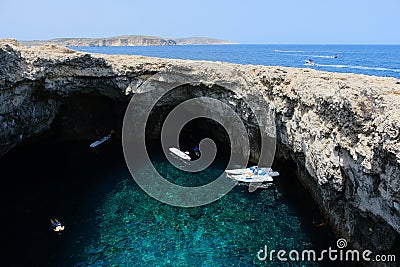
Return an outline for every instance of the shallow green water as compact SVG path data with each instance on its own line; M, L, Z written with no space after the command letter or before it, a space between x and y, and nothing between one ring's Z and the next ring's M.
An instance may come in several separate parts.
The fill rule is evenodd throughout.
M47 143L17 148L1 160L0 165L5 176L9 178L1 189L3 210L8 216L8 220L2 220L0 230L7 245L3 249L2 266L314 266L314 263L306 262L298 263L262 262L257 259L257 252L266 245L271 249L279 250L324 249L336 243L329 228L316 228L312 222L321 220L320 214L308 195L299 185L293 173L294 166L286 162L277 163L275 167L281 174L276 183L276 187L249 193L247 187L239 186L217 201L205 206L193 208L173 207L159 202L150 197L134 182L127 169L118 143L97 152L88 149L88 143ZM154 163L159 171L178 184L201 184L220 174L224 167L217 164L198 175L179 172L164 160L156 159ZM49 220L52 216L60 219L67 228L61 236L51 231ZM24 162L24 168L14 169L13 162Z
M127 173L121 172L111 174L118 175L128 178L118 183L114 189L105 196L95 211L96 219L92 222L96 227L85 239L75 243L75 248L70 260L76 266L252 266L266 264L257 259L257 252L266 245L278 249L301 249L313 247L309 237L305 234L300 221L293 210L282 200L282 194L275 188L249 193L246 186L239 186L218 201L206 206L193 208L179 208L163 204L149 197L129 178ZM194 174L176 175L177 170L165 161L158 161L154 163L159 171L181 181L189 179ZM215 168L207 171L219 174L221 170Z

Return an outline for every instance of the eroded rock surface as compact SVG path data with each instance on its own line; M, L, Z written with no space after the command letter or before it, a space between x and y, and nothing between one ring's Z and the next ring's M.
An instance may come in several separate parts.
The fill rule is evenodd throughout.
M244 76L247 86L234 97L215 93L215 97L222 97L240 113L241 109L238 100L242 98L248 101L253 96L261 95L269 104L275 115L278 144L278 157L290 157L297 163L301 181L313 196L338 234L350 241L353 246L383 252L398 249L400 229L400 81L394 78L374 77L352 74L327 73L314 70L219 63L211 64L199 61L188 61L120 55L91 55L53 46L26 49L13 40L1 40L0 45L0 153L4 153L25 138L41 133L51 125L64 100L80 94L95 94L105 96L115 101L128 101L132 95L141 93L141 84L152 75L160 71L173 70L191 75L202 82L212 95L216 84L240 83ZM245 111L239 114L250 127L253 123ZM219 65L230 68L231 72L220 71Z

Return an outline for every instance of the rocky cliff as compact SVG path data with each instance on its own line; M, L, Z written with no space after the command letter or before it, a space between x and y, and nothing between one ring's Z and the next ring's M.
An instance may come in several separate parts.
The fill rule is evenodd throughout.
M278 144L277 157L292 158L297 164L300 180L312 195L338 235L345 238L356 248L370 249L376 252L398 251L400 242L400 83L399 79L348 74L330 73L304 69L229 64L225 63L208 64L204 62L162 59L132 56L91 55L53 46L28 49L11 40L1 40L0 45L0 137L1 153L5 153L16 144L31 136L40 134L52 124L62 109L64 103L81 95L95 98L105 97L112 102L126 106L132 94L140 94L140 85L151 75L163 70L173 69L191 74L208 84L201 90L208 90L212 94L216 89L213 85L222 81L233 82L243 76L250 82L251 87L234 96L215 93L215 97L222 97L231 102L240 114L240 100L261 93L275 113ZM218 66L228 66L235 71L226 75L218 70ZM71 110L78 115L86 110L75 106ZM246 114L241 114L242 119L251 125L251 120ZM193 95L198 87L192 84Z
M48 40L22 41L21 42L23 45L30 46L56 45L59 46L159 46L172 45L209 44L231 44L231 42L209 38L203 37L179 38L166 38L154 36L141 36L132 35L128 36L120 36L104 38L63 38Z

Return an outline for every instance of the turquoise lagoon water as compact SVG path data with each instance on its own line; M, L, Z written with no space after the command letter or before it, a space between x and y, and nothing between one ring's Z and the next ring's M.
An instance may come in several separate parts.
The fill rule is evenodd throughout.
M89 239L81 252L76 255L76 262L78 266L91 266L100 264L109 265L114 264L128 266L164 266L168 265L189 266L249 266L262 264L256 259L256 253L266 244L282 248L300 249L312 247L311 239L305 234L300 221L290 207L280 200L282 196L276 189L264 190L254 194L250 194L245 187L238 187L220 200L204 207L190 208L178 208L160 203L146 195L128 178L119 183L113 191L109 193L96 209L96 224L99 228ZM160 161L154 164L165 174L173 176L175 170L169 163ZM185 176L180 175L178 179L191 179L190 175ZM220 170L209 170L208 174L216 173Z
M282 173L275 187L250 193L245 186L238 186L218 201L202 207L190 208L173 207L156 201L143 192L131 177L126 167L118 141L96 152L88 149L88 143L61 144L48 142L18 147L0 161L3 172L7 174L8 182L2 188L1 195L9 220L2 220L1 231L7 243L3 250L5 256L2 260L4 266L319 266L311 262L298 263L262 262L257 259L257 252L266 245L271 249L323 249L336 244L330 229L314 227L313 221L318 222L322 219L307 193L300 187L291 171L294 166L275 166ZM185 183L195 176L180 173L162 158L153 160L158 170L177 183ZM58 217L66 226L66 230L61 236L52 232L48 220L52 217ZM223 166L216 164L202 174L204 179L222 172ZM24 162L24 168L16 169L12 167L11 162ZM30 228L21 231L28 223Z
M272 248L293 249L301 250L315 247L310 236L306 235L306 230L295 208L276 187L250 194L246 186L239 186L220 200L206 206L193 208L179 208L160 203L147 195L133 182L126 171L119 169L112 173L120 181L97 205L93 215L97 229L88 236L85 228L81 235L86 237L76 245L72 245L70 260L76 266L239 266L262 266L266 263L257 259L257 252L266 245ZM219 175L222 169L215 167L206 171L201 175L181 173L164 160L158 160L153 163L159 171L178 184L184 184L193 179L200 180L208 180L213 176ZM332 240L329 232L325 229L326 245ZM308 262L309 267L318 265Z

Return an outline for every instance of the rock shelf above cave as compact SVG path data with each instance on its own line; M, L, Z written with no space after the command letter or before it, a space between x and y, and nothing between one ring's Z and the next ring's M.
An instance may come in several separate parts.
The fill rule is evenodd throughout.
M142 83L155 73L171 70L195 77L202 85L190 84L194 96L197 89L208 90L211 97L216 84L240 84L244 78L247 85L230 96L224 95L226 102L234 106L244 121L251 126L251 121L246 112L241 112L240 99L250 100L252 96L263 97L274 112L279 153L280 157L290 157L297 163L302 182L310 192L328 218L336 233L350 240L355 248L367 244L379 251L387 251L399 245L400 221L400 86L399 79L351 74L332 73L300 68L274 67L153 58L139 56L86 54L60 47L50 46L26 48L14 40L0 40L0 153L4 154L14 146L29 137L40 135L53 124L61 113L70 115L69 120L80 117L79 112L99 112L99 106L72 108L73 104L84 105L91 97L98 100L97 104L113 110L112 115L123 117L118 106L125 108L133 94L140 94ZM112 122L114 118L110 117L106 120ZM84 131L79 135L84 138ZM383 240L381 236L390 237ZM226 72L226 67L232 71Z

